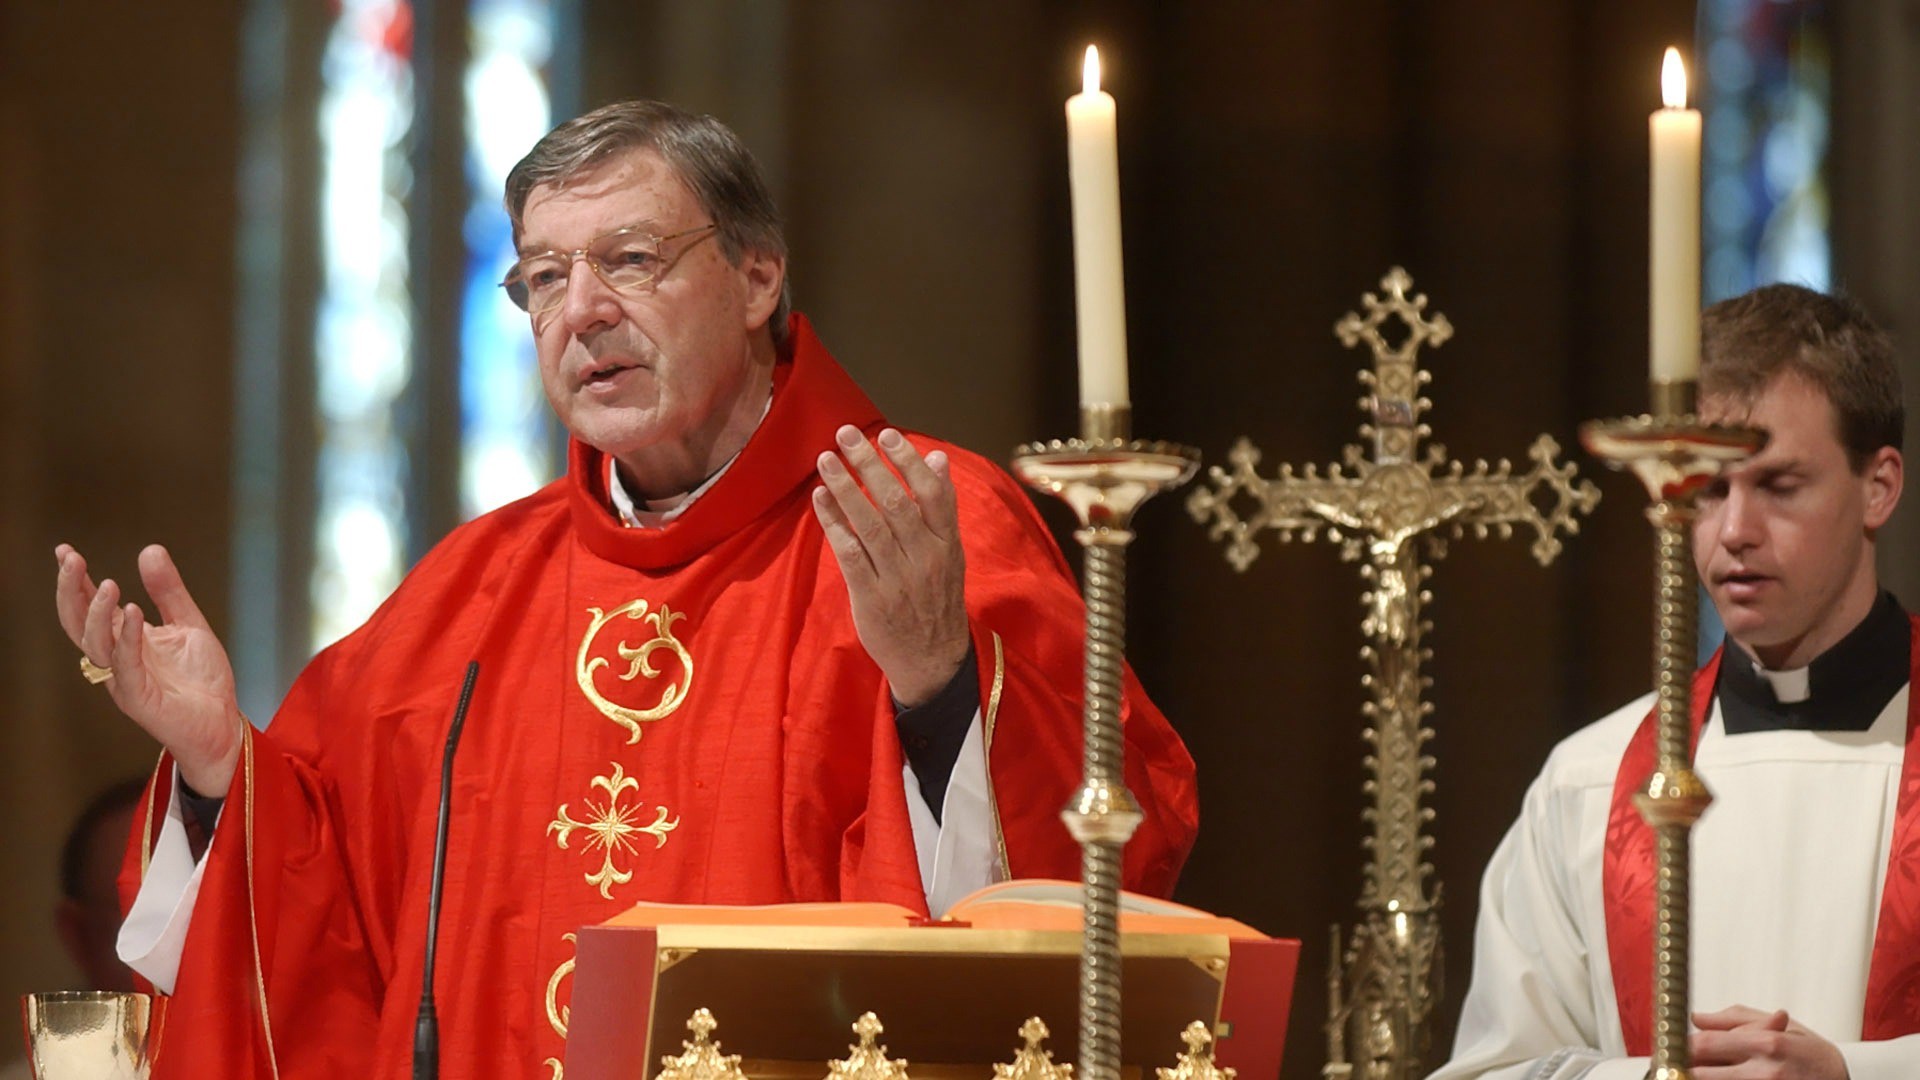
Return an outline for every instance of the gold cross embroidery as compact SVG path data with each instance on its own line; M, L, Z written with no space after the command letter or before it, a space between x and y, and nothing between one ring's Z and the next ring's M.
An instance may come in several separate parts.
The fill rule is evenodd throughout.
M604 856L600 869L584 875L586 882L598 888L603 898L612 899L612 885L629 883L633 876L632 870L616 868L616 854L632 854L637 848L634 834L646 834L655 837L657 848L665 845L668 833L678 827L679 818L668 819L668 809L657 806L655 821L646 825L634 824L645 811L642 802L624 803L620 799L625 792L638 790L638 780L625 775L623 767L615 762L611 774L592 778L590 787L601 788L606 794L605 802L597 804L590 797L586 804L587 821L577 821L569 815L567 803L560 804L554 820L547 827L547 834L556 836L557 847L567 851L572 833L577 829L587 832L585 849L589 854L598 849Z

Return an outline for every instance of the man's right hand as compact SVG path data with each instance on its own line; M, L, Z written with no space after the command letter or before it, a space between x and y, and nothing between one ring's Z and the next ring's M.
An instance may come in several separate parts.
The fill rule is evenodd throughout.
M109 579L95 586L78 551L63 543L55 551L58 568L56 606L63 630L85 658L113 673L103 684L118 707L172 753L186 785L204 795L225 795L240 757L245 720L238 705L231 665L225 650L187 590L167 550L156 544L143 549L139 558L140 575L162 621L149 627L137 603L123 603L118 585Z
M1689 1037L1694 1076L1700 1080L1848 1080L1848 1067L1836 1045L1791 1019L1784 1010L1767 1012L1742 1005L1735 1005L1713 1013L1693 1013L1692 1018L1697 1030Z

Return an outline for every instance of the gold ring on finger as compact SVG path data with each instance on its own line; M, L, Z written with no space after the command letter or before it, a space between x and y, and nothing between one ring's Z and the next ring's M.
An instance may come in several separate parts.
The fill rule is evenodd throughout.
M113 678L114 673L111 667L96 664L88 657L83 654L80 659L79 664L81 673L91 685L99 685Z

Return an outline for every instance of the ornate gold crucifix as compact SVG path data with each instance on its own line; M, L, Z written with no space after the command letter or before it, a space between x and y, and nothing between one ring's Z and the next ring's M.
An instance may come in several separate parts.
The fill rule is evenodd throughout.
M1431 375L1416 364L1419 350L1447 342L1453 330L1443 314L1427 318L1425 294L1408 295L1412 279L1396 266L1380 281L1388 299L1363 294L1364 315L1349 312L1334 329L1348 349L1364 341L1373 353L1373 369L1361 371L1362 439L1372 439L1373 455L1349 443L1340 462L1325 469L1281 465L1277 479L1258 476L1259 451L1244 437L1230 451L1231 469L1214 467L1187 507L1214 539L1227 538L1227 561L1243 573L1259 554L1256 536L1271 528L1284 540L1325 538L1340 545L1342 560L1361 562L1366 703L1370 807L1365 812L1370 858L1359 903L1363 921L1354 927L1344 950L1335 926L1329 977L1329 1080L1415 1080L1431 1039L1427 1022L1440 988L1439 887L1425 888L1433 869L1424 856L1433 841L1421 832L1433 812L1420 804L1433 787L1423 746L1431 737L1421 664L1431 656L1422 639L1432 628L1422 615L1430 562L1444 555L1448 541L1465 535L1510 537L1516 525L1533 529L1532 555L1545 567L1561 550L1560 532L1577 533L1577 515L1592 511L1600 494L1589 481L1574 482L1575 466L1556 464L1559 445L1544 433L1530 447L1531 470L1516 476L1509 462L1450 463L1440 443L1421 444L1432 431L1421 419L1432 403L1421 394ZM1407 336L1395 346L1381 332L1390 318L1401 321ZM1243 518L1233 505L1237 497L1254 508Z

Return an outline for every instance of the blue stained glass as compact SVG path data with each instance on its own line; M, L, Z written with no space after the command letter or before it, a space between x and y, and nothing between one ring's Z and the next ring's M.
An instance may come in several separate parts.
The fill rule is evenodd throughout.
M477 515L533 491L556 472L553 449L557 441L543 395L528 321L497 286L517 256L500 197L508 170L551 125L550 93L542 71L551 59L555 16L549 0L475 0L470 10L471 59L465 80L469 206L464 225L467 253L461 315L461 507L464 516Z
M412 9L404 0L342 0L323 55L319 128L323 168L320 224L324 282L315 329L317 427L315 561L309 580L312 643L316 649L343 636L366 618L399 581L407 534L405 497L408 457L395 409L412 373L407 217L403 203L411 182L405 142L413 122Z
M1707 78L1704 99L1706 129L1704 247L1704 299L1712 302L1772 281L1790 281L1825 290L1832 281L1828 194L1825 170L1829 141L1830 69L1824 0L1711 0L1700 8Z

